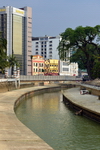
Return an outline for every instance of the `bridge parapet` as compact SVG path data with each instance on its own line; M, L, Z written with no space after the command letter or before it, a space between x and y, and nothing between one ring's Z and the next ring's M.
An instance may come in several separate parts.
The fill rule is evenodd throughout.
M21 81L80 81L83 79L80 78L75 77L77 76L45 76L41 75L29 76L21 75L20 78Z

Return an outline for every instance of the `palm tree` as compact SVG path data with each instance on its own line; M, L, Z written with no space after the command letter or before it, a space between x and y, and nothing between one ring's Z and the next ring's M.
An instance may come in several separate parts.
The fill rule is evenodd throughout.
M9 64L9 67L12 67L12 73L13 75L14 66L16 65L18 68L20 66L19 63L14 55L12 53L12 56L9 56L8 60Z
M14 57L14 55L13 53L11 57L10 55L8 58L7 53L7 40L3 38L2 37L1 32L0 35L0 69L3 74L4 74L5 70L5 68L10 67L12 67L12 74L13 72L13 68L16 63L16 66L20 67L19 66L18 60L17 62L15 55Z

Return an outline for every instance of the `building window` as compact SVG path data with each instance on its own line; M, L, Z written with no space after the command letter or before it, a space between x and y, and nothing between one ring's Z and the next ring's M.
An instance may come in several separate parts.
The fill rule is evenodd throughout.
M63 62L63 66L68 66L68 63L67 62Z
M50 51L49 54L52 54L52 51Z
M69 68L63 68L63 71L69 71Z
M49 55L49 57L52 57L52 55Z
M38 64L39 63L34 63L34 67L35 65L37 68Z
M49 43L52 43L52 41L49 41Z

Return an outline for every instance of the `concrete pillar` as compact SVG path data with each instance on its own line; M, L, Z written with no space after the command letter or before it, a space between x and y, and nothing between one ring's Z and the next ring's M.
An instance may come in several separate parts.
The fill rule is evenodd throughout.
M17 69L17 78L20 78L20 71L21 70Z
M16 70L14 70L13 73L14 78L16 78L17 74Z
M13 75L15 79L17 75L16 69L16 65L15 63L14 68Z
M17 89L17 79L15 79L15 86Z
M8 70L5 70L5 78L9 77L8 76Z
M18 86L20 89L20 77L18 80Z

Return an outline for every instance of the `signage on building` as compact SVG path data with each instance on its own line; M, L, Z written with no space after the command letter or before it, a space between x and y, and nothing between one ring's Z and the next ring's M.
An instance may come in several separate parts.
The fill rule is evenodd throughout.
M0 12L3 12L7 10L3 8L4 9L0 9Z
M5 8L1 8L0 11L0 13L2 13L6 12L6 9Z
M23 13L25 12L18 9L16 9L16 12L21 14L25 14Z
M20 16L24 16L24 11L20 9L13 8L13 14L20 15Z

